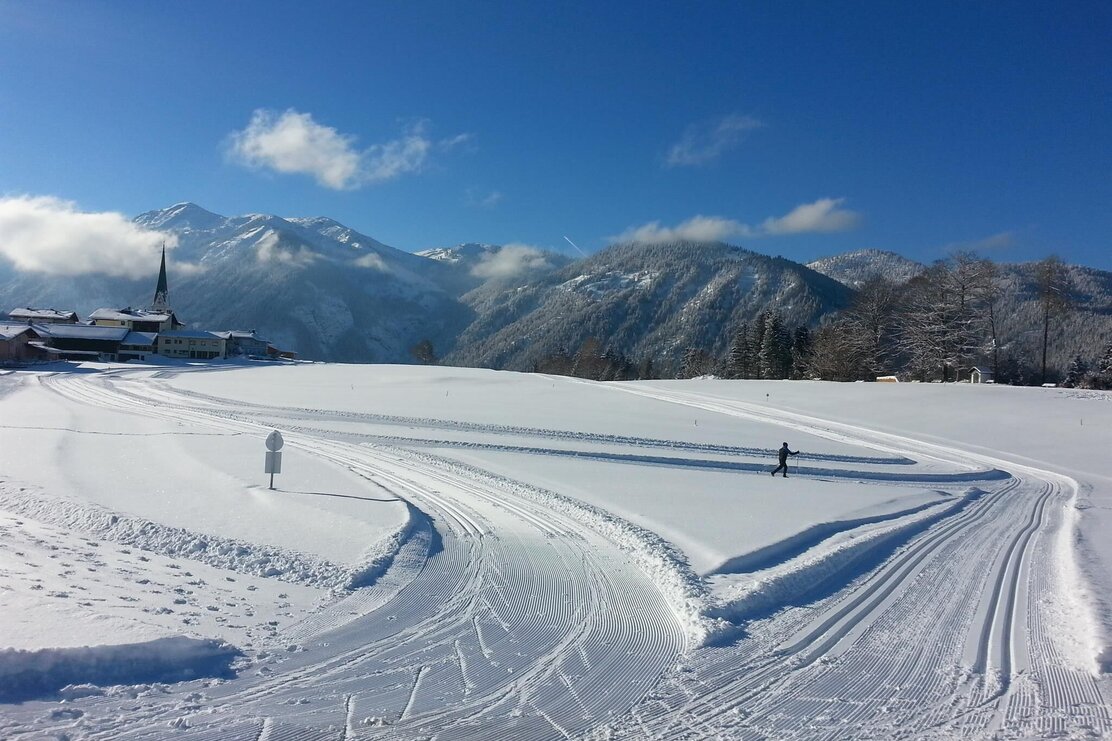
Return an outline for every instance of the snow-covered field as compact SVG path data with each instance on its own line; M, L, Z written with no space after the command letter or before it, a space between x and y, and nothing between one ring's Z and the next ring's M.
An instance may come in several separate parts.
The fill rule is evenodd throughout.
M98 366L0 374L0 737L282 739L399 738L1087 738L1112 733L1112 393L968 386L698 381L602 384L555 377L434 366ZM263 469L264 437L275 428L285 436L283 468L271 492ZM786 478L768 476L783 440L799 451Z

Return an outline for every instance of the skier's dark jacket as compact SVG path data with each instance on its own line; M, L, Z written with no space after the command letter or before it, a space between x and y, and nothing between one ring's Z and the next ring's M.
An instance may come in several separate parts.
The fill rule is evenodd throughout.
M779 459L779 463L782 465L786 463L787 458L789 454L794 455L798 454L798 451L790 451L787 445L785 445L778 450Z

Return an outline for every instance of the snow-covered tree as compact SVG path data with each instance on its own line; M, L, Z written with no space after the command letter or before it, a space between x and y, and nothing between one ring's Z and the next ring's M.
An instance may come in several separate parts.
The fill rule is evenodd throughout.
M748 323L743 323L735 331L725 365L725 374L727 378L740 379L752 378L753 354L749 336L750 332Z
M702 349L694 347L690 347L685 350L678 378L694 378L708 374L712 370L714 363L712 357Z
M1037 263L1036 276L1038 297L1042 318L1042 343L1040 383L1047 383L1047 351L1051 319L1067 312L1071 303L1070 298L1071 280L1063 262L1054 254Z
M1106 347L1094 371L1090 374L1087 385L1097 389L1112 389L1112 341Z
M791 353L791 379L801 379L807 376L812 350L812 340L810 330L805 326L798 326L793 335Z
M1089 371L1088 365L1079 354L1072 362L1061 385L1068 388L1075 388L1081 385Z
M791 346L791 339L781 317L779 312L768 312L766 316L764 330L759 352L762 376L767 379L782 379L787 378L790 372Z

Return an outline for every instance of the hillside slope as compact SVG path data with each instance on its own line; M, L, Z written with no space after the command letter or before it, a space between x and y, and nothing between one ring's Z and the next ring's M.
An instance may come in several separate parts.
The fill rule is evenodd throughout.
M780 310L788 324L811 324L828 311L846 306L852 293L848 288L797 263L758 254L720 243L680 242L660 245L618 244L534 282L508 291L502 286L490 283L462 296L475 313L475 321L460 335L456 350L445 359L453 364L526 369L552 353L573 352L590 337L635 359L651 358L666 365L677 363L686 347L695 347L717 354L724 352L732 328L768 309Z

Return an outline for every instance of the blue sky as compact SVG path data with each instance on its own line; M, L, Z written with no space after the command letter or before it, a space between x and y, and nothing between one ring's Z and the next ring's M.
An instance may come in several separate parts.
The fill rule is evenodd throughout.
M889 249L926 262L965 247L1002 261L1030 260L1055 252L1070 261L1112 270L1112 4L1106 2L1012 3L769 2L631 3L380 2L333 3L0 1L0 199L51 200L73 211L135 214L187 200L226 214L328 215L388 244L410 251L471 241L526 244L568 251L567 236L589 253L620 237L708 236L799 261L862 247Z

